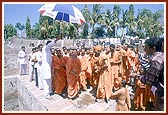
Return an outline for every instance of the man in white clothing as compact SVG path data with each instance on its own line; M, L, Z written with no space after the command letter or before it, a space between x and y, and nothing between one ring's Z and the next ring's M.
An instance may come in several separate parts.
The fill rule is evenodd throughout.
M28 81L32 82L34 78L34 66L36 62L35 63L35 59L36 47L32 48L32 51L29 55L29 72L30 80Z
M27 67L27 59L26 61L27 57L25 50L25 46L23 46L22 45L21 50L20 52L19 50L18 59L20 65L20 69L19 74L22 75L26 75Z
M52 55L50 49L52 48L57 41L61 39L61 37L56 38L54 41L47 41L46 46L43 47L42 52L42 71L43 83L45 94L46 99L52 99L51 95L50 94L52 93L51 82L52 82L51 79L51 71Z
M36 52L37 62L35 66L37 69L36 81L36 85L41 91L43 88L43 80L42 71L43 73L42 68L42 62L43 64L42 59L43 55L42 57L42 50L43 46L44 45L40 44L38 46L38 51Z

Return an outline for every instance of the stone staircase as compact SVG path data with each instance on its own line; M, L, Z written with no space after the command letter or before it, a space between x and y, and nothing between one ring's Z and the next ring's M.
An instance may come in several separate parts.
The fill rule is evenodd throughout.
M19 109L21 111L39 111L62 112L100 112L115 112L116 100L111 100L107 103L103 101L99 102L95 102L95 97L92 96L89 92L90 91L83 92L78 96L80 97L74 100L70 100L66 98L61 97L61 96L56 94L52 95L53 99L51 100L45 99L43 90L39 90L35 85L35 81L29 82L29 76L27 75L25 76L17 76L17 85L18 91Z

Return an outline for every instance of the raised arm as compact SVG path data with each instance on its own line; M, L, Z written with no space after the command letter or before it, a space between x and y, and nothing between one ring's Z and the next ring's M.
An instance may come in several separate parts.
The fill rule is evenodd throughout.
M47 44L46 49L48 52L55 44L55 43L61 39L62 39L62 36L57 36L59 37L55 38L55 40L50 42L51 43Z
M54 40L55 44L58 40L62 39L62 35L59 36Z

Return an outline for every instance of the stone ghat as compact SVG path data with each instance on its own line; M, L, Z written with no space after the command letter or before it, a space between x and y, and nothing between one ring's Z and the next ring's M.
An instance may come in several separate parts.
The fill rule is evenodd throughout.
M2 79L4 84L3 86L3 90L4 89L2 94L4 94L1 96L5 97L2 99L4 99L4 103L3 103L4 105L4 111L18 111L19 109L18 99L17 84L17 79L16 75L12 75L10 76L6 76ZM3 100L1 101L3 102Z
M43 90L39 90L35 85L35 81L29 82L29 76L28 75L24 76L18 76L17 79L18 98L19 106L19 111L39 111L39 112L43 111L57 112L98 112L115 112L116 100L111 100L107 103L103 101L95 102L95 97L92 96L89 92L89 91L82 92L77 99L73 100L69 100L66 98L64 98L56 94L52 95L53 99L51 100L49 100L45 99Z

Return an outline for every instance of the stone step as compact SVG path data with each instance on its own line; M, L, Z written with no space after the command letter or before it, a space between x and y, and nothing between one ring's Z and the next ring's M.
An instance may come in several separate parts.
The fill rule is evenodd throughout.
M23 76L17 76L17 80L18 94L19 105L20 111L44 111L59 112L63 112L80 111L84 111L88 112L89 111L93 112L102 111L115 111L115 107L116 103L115 100L111 100L107 103L103 102L95 102L95 97L92 96L89 92L90 91L83 92L80 94L78 98L74 100L70 100L59 95L55 94L52 95L53 99L51 100L45 99L44 92L44 90L42 90L38 89L35 85L35 81L29 82L29 76L27 75Z

